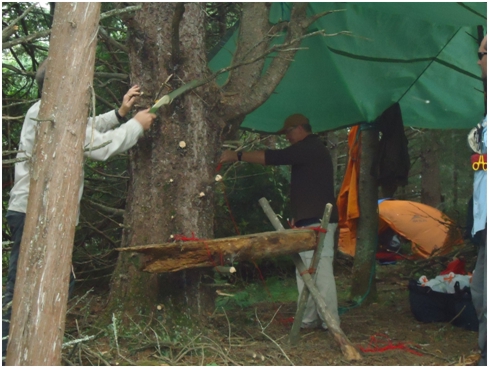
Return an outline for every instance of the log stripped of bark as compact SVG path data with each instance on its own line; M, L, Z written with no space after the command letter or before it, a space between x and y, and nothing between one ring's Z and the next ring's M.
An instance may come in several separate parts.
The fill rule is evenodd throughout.
M143 254L142 271L157 273L172 272L199 267L214 267L221 264L230 265L235 261L256 260L314 249L316 245L316 233L312 230L286 230L279 232L268 232L217 239L146 245L116 249L123 252L135 252Z

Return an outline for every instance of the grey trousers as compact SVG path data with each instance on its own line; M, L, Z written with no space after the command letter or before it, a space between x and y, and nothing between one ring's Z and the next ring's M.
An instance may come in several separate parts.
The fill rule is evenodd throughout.
M486 251L487 245L487 234L485 230L481 238L481 242L478 251L478 255L476 265L473 274L471 285L471 291L472 299L479 321L478 344L481 351L481 358L479 362L479 366L487 366L487 271L486 267L487 261L487 255Z
M324 245L320 260L315 274L317 287L326 304L328 311L337 322L339 327L340 321L338 311L338 307L336 287L333 271L334 245L334 236L338 223L330 223L327 228L327 232L324 241ZM307 304L302 323L309 324L319 323L322 318L318 313L315 302L310 295ZM306 267L309 267L314 250L299 253ZM304 283L298 271L296 269L296 275L299 294L299 298L304 286ZM311 227L319 226L319 224L312 224Z

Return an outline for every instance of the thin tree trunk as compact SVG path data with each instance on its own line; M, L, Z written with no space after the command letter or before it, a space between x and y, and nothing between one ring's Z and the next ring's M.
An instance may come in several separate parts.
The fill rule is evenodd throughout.
M361 143L359 185L359 200L360 216L358 220L356 246L355 256L353 270L353 278L351 290L351 296L353 300L360 300L366 302L371 302L377 299L377 295L375 281L375 255L377 248L378 213L377 196L377 187L376 180L371 174L371 168L373 159L376 155L378 148L378 131L374 129L362 130Z
M339 142L338 136L339 132L337 131L333 131L335 132L330 132L327 136L327 146L330 152L333 165L333 174L335 190L335 195L337 195L337 188L339 188L340 187L336 185L341 181L337 180L338 176L338 170L339 152L338 148Z
M427 131L423 136L423 148L421 152L421 202L436 208L441 204L441 189L439 163L439 152L440 148L439 141L439 132L431 130L433 131Z
M21 247L12 311L12 319L6 365L60 365L73 241L78 209L78 199L83 161L83 145L86 128L90 85L93 79L95 50L100 7L100 3L59 3L56 9L50 46L48 66L39 116L39 131L33 154L29 197L26 222Z

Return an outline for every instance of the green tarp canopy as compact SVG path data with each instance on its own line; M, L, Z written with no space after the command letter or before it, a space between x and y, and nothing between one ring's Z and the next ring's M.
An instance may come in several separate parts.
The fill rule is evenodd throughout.
M301 113L308 116L315 132L330 130L365 122L373 122L383 111L396 102L400 103L405 126L435 129L469 129L479 122L484 113L483 91L480 68L477 64L478 34L477 25L486 28L487 2L475 3L309 3L308 15L330 10L345 9L321 18L312 25L310 31L325 29L327 34L348 30L352 35L340 35L332 37L313 36L304 40L300 46L308 49L298 51L288 71L270 98L260 107L245 118L241 128L265 132L275 132L281 127L285 118L294 113ZM215 70L230 65L236 42L237 32L210 62L211 69ZM291 3L273 3L270 18L271 23L289 19ZM228 77L224 74L217 80L222 85Z

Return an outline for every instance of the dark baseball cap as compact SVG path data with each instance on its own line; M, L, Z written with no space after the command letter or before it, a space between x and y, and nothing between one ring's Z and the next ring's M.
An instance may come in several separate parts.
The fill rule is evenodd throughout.
M309 119L303 115L301 114L294 114L287 117L282 128L275 134L286 134L287 132L290 128L294 128L301 125L309 124Z

